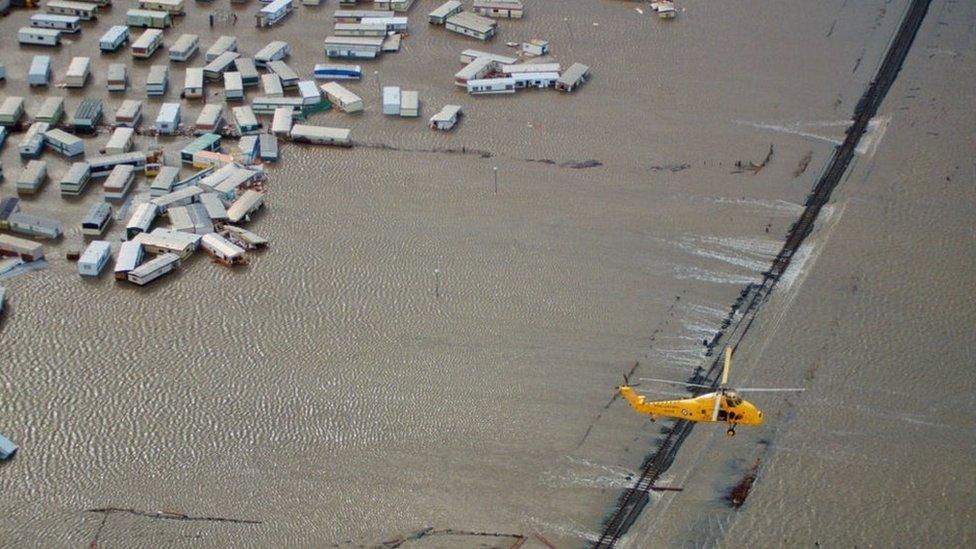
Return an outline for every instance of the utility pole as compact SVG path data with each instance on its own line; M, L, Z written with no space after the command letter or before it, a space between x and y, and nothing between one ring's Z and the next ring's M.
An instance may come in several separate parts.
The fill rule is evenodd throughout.
M494 194L497 195L498 193L498 167L494 165L493 169L494 181Z
M439 298L439 276L440 272L439 268L434 270L435 278L435 298Z

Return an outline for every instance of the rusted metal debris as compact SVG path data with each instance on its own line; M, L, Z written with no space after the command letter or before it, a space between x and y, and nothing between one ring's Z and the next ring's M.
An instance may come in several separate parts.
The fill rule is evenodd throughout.
M739 483L732 488L726 498L733 508L739 508L744 504L756 479L760 464L760 458L757 457L752 467L748 470Z

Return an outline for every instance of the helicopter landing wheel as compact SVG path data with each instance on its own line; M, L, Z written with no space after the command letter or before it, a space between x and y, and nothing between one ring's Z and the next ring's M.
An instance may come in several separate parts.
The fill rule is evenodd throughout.
M727 431L726 433L728 437L733 437L735 434L735 429L734 427L730 427Z

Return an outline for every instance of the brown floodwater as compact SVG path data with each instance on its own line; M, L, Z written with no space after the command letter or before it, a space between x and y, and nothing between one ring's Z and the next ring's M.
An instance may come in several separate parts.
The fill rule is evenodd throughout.
M46 245L48 267L6 279L8 309L0 324L0 431L22 446L17 458L0 466L0 536L8 545L225 545L375 544L432 529L542 537L561 547L585 545L651 447L658 429L610 399L624 372L682 379L705 360L702 340L713 336L740 290L768 267L893 33L904 2L683 3L680 19L662 23L640 2L529 2L524 20L500 22L500 35L489 45L426 24L426 13L440 2L416 2L402 51L362 63L365 78L348 86L366 100L364 114L320 113L310 123L351 128L357 146L347 150L285 144L269 173L267 207L247 226L273 242L245 268L230 270L197 255L177 274L141 289L111 279L83 280L63 254L84 243L77 224L101 193L96 183L79 199L61 199L56 181L69 165L48 151L50 179L40 195L25 200L23 210L64 221L66 238ZM170 64L169 102L178 100L183 68L159 53L149 62L98 52L96 40L136 2L118 1L59 49L17 46L15 33L33 11L16 10L0 21L0 49L7 74L0 96L24 95L31 115L47 95L65 95L69 115L86 94L104 98L108 120L123 98L142 98L149 65ZM510 96L470 97L452 84L460 50L472 47L510 54L505 41L550 39L555 62L590 64L594 78L574 95L534 89ZM302 7L277 27L256 30L252 23L258 4L187 3L189 14L165 32L168 45L182 32L199 33L203 51L222 33L238 36L241 51L252 54L273 38L291 43L290 65L306 78L325 58L322 47L337 3ZM24 75L34 54L53 55L54 80L61 80L72 55L93 56L94 76L84 90L28 89ZM382 84L420 91L421 119L385 118L378 102ZM441 533L410 541L413 546L511 545L513 538ZM447 103L462 104L466 116L451 133L430 132L423 121ZM162 520L137 514L87 512L102 507L259 521L255 523ZM13 133L0 152L5 174L0 195L14 194L13 178L22 168ZM128 63L132 87L126 95L107 95L104 72L110 62ZM711 506L723 485L709 476L701 501L684 502L696 513ZM206 14L215 9L234 10L239 22L209 29ZM736 173L735 162L761 162L773 145L773 160L758 173ZM172 166L188 138L159 138ZM183 123L195 121L201 102L183 101ZM95 155L109 137L86 137L86 153ZM149 185L142 178L130 202L146 200ZM125 222L116 221L107 238L118 243ZM589 160L601 165L580 170L559 165ZM162 99L147 100L146 127ZM222 101L219 85L209 87L208 101ZM490 153L446 154L446 148ZM800 430L795 420L775 427ZM203 65L202 51L188 65Z

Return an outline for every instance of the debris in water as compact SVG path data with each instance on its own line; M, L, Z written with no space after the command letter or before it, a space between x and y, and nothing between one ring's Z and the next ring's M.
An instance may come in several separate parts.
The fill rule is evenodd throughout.
M454 536L500 538L508 538L514 541L513 547L521 547L528 538L521 534L517 534L490 532L483 532L464 530L444 529L436 530L432 527L428 527L414 533L398 537L380 544L380 547L394 549L403 546L406 542L420 540L427 537L438 536Z
M650 167L651 171L671 171L672 173L676 173L684 170L690 168L690 164L686 163L680 164L673 164L655 165Z
M738 508L742 506L747 498L756 479L760 463L760 459L757 457L752 467L746 473L737 485L733 487L727 497L727 499L733 508Z
M813 151L808 151L801 159L798 164L797 168L794 170L793 175L794 178L798 177L804 173L807 169L812 159Z
M560 167L576 169L581 169L597 167L604 165L599 160L588 160L580 162L566 162L559 164Z
M763 161L758 164L751 161L744 163L739 159L735 163L736 170L732 171L733 174L740 174L747 171L751 172L755 175L769 164L773 157L774 152L773 145L770 143L769 151Z
M178 512L169 510L151 511L146 511L129 508L106 507L104 508L98 508L88 509L87 512L104 514L121 513L154 519L189 521L220 522L236 523L241 524L262 524L261 520L244 519L208 516L193 516Z

